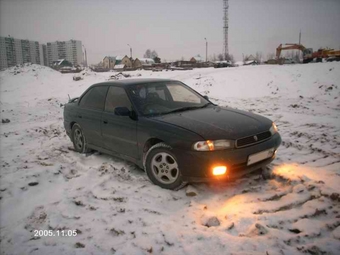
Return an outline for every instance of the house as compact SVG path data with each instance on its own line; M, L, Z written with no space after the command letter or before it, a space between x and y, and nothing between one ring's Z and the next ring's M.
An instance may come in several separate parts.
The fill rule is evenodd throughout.
M267 64L278 64L278 60L274 59L269 59L264 63Z
M245 61L244 64L245 65L258 65L258 64L257 60L247 60L249 61Z
M142 64L140 60L137 58L133 61L133 67L136 69L142 68Z
M125 55L124 57L120 56L118 56L115 58L116 60L115 64L118 65L122 64L125 65L126 68L132 68L133 66L132 60L127 56Z
M233 65L231 61L227 60L222 60L224 61L215 61L214 64L214 68L219 68L228 67L232 67Z
M256 61L256 58L252 55L250 55L244 59L245 62L250 61Z
M155 63L155 61L153 59L149 58L140 58L139 60L141 63L143 67L152 67Z
M171 67L169 67L173 70L192 70L194 66L195 68L196 63L189 61L179 60L181 61L176 61L172 63L171 62Z
M203 62L202 57L199 55L196 56L191 58L190 61L190 62L197 63Z
M114 67L116 63L116 58L111 56L105 56L103 60L103 67L106 69L110 69L111 71Z

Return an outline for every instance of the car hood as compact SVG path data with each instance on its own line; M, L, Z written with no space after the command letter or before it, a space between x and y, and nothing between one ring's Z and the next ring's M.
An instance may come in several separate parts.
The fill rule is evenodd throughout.
M155 117L152 118L157 121L164 122L190 130L208 140L219 139L231 139L233 140L252 135L267 131L270 129L272 121L259 115L235 109L215 106L209 106L209 107L164 115Z

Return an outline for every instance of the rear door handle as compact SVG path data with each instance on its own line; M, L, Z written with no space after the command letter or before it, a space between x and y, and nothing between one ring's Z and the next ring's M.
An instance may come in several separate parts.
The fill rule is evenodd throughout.
M107 120L103 120L104 125L105 124L108 124L108 121Z
M78 115L78 118L82 118L82 116L80 115Z

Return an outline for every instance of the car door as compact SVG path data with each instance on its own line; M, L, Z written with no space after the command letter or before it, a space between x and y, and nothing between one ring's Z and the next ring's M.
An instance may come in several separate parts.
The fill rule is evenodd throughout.
M127 107L131 112L132 108L132 104L124 88L119 86L110 86L107 95L105 105L105 109L102 116L102 121L101 125L102 129L102 134L104 146L107 149L114 152L128 156L133 158L138 159L137 138L137 121L132 119L128 116L120 116L115 114L114 111L116 107Z
M86 140L89 145L94 145L99 147L103 147L103 142L101 132L101 128L102 114L104 109L106 94L107 94L108 86L96 86L87 91L81 98L80 100L76 118L77 118L77 123L79 123L84 133Z

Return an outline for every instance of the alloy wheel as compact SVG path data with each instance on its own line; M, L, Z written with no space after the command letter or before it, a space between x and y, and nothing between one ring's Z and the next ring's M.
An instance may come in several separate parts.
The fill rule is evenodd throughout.
M77 128L74 133L74 143L76 147L80 150L82 150L84 142L83 134L82 134L81 130Z
M151 169L154 176L158 181L164 184L170 184L174 183L177 179L179 175L179 171L177 162L176 161L173 156L165 152L160 152L156 154L152 157L151 164Z

